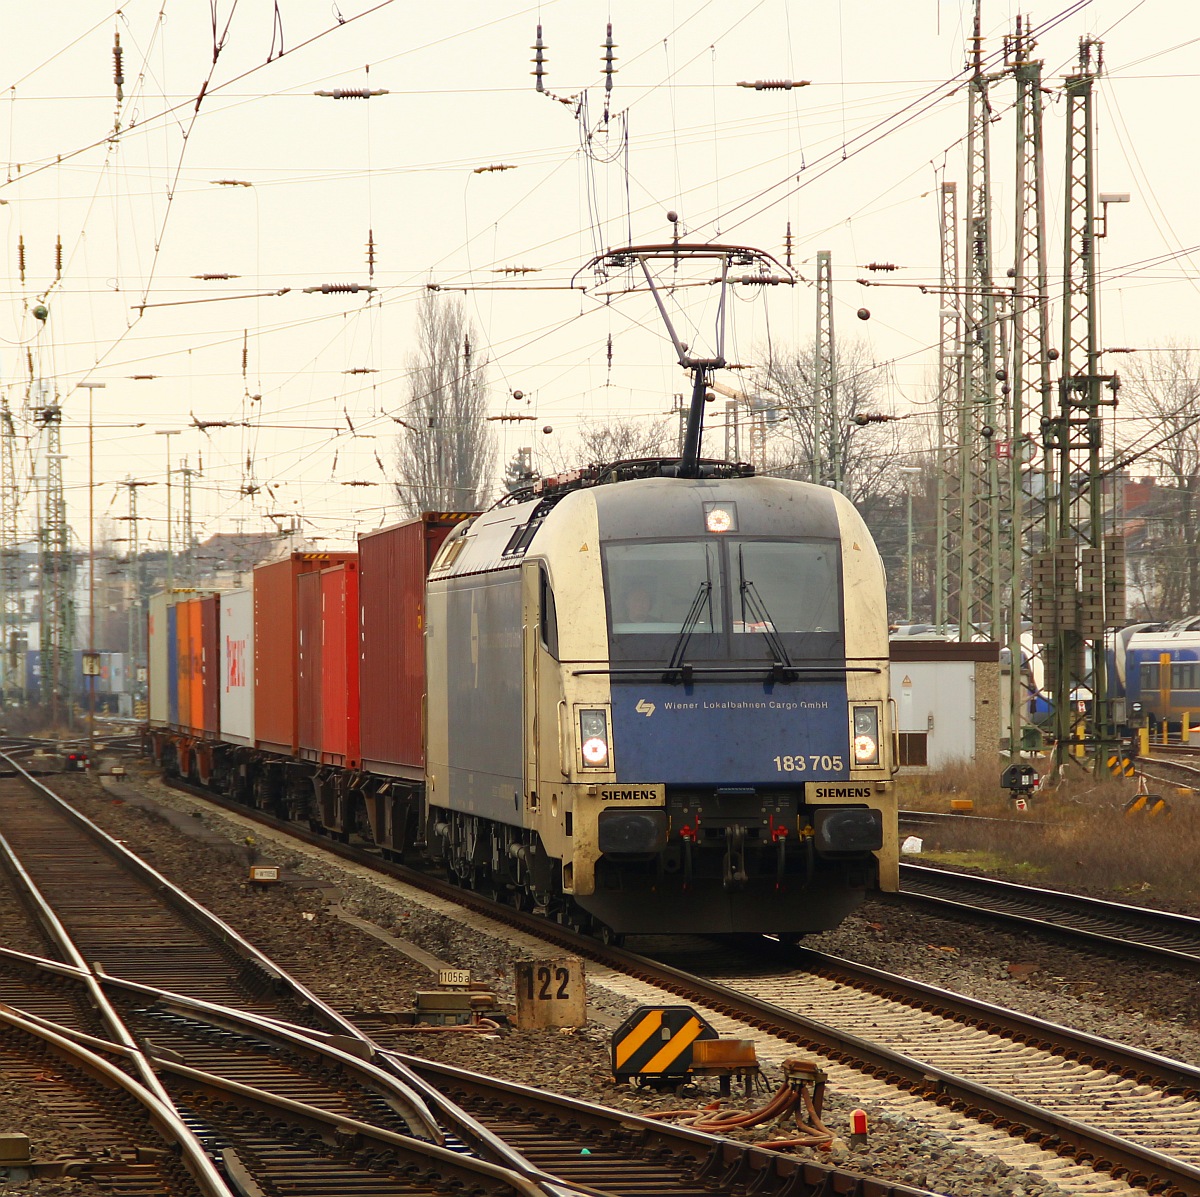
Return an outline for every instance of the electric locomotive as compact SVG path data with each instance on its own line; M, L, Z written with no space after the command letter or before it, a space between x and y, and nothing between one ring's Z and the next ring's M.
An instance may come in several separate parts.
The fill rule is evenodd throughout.
M896 813L890 782L895 763L888 686L888 629L883 566L866 526L850 502L831 488L753 475L747 466L701 462L692 477L666 476L659 463L639 463L552 480L524 498L462 523L446 540L430 568L426 598L427 723L423 842L463 882L603 933L772 932L792 936L832 928L873 888L898 888Z

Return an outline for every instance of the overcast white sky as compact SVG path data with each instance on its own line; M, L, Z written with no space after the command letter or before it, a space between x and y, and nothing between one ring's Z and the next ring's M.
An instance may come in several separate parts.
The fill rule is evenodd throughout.
M600 247L667 235L666 210L677 209L691 238L746 242L780 255L790 220L799 272L811 279L816 250L833 252L839 336L861 338L888 373L886 406L903 413L928 400L940 301L911 285L865 290L855 283L871 260L898 264L890 281L912 285L937 278L937 184L964 177L965 94L959 89L973 4L960 0L808 2L728 0L422 4L357 0L129 0L118 12L78 0L8 11L0 51L0 202L6 302L0 312L0 379L16 412L25 406L31 352L36 377L65 401L72 527L86 541L86 395L78 381L104 382L95 393L97 513L123 514L113 483L127 477L159 483L141 493L142 536L163 543L167 428L173 459L204 467L194 495L201 532L259 527L264 512L299 512L332 547L397 515L381 484L407 397L405 374L414 304L426 283L475 287L463 296L490 358L494 409L530 413L536 421L502 426L502 461L522 443L567 442L583 418L661 414L685 384L649 296L572 293L565 284ZM1060 263L1062 81L1083 34L1103 37L1106 74L1099 86L1100 189L1132 195L1112 216L1103 249L1105 345L1143 347L1197 336L1199 243L1195 125L1200 74L1200 7L1187 0L1056 0L1031 15L1049 29L1036 52L1046 63L1052 265ZM814 293L804 284L732 303L730 358L755 364L767 343L803 343L813 335ZM1011 228L1012 85L995 88L997 275ZM542 20L551 90L570 97L587 88L588 124L532 87L529 47ZM699 343L711 327L709 289L677 292L679 318ZM1021 7L1006 0L984 0L986 49L995 53ZM599 54L609 19L619 60L607 132ZM371 281L375 295L304 295L304 286ZM812 80L804 89L758 93L735 84L760 78ZM370 101L316 98L317 89L386 88ZM117 109L112 48L120 32L125 98ZM196 430L191 416L254 426ZM367 278L368 229L378 248L374 279ZM62 236L63 279L55 281L55 239ZM515 279L495 272L506 265L537 268ZM18 278L18 237L25 238L26 280ZM31 313L39 301L51 312L43 328ZM518 169L475 174L500 162Z

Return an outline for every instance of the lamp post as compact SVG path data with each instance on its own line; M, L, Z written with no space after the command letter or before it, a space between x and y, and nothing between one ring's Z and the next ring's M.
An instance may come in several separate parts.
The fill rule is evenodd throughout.
M906 620L910 625L913 621L913 516L911 476L906 486L907 543L906 558ZM907 467L899 466L897 471L909 475L922 473L921 467Z
M93 395L95 390L106 388L106 383L98 381L81 381L77 386L88 391L88 543L89 565L89 618L88 649L85 655L85 671L88 677L88 763L90 768L93 760L95 745L95 688L98 671L98 655L96 649L95 606L94 498Z

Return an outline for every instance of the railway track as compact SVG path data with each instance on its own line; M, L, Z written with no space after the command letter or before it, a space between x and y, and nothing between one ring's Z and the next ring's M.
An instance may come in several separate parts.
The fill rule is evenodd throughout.
M705 1010L718 1013L964 1113L1007 1128L1014 1134L1163 1194L1200 1194L1200 1128L1193 1103L1200 1090L1200 1073L1187 1066L1056 1027L947 992L867 970L850 980L851 965L806 953L790 964L786 982L779 977L780 960L766 973L749 969L715 982L711 961L700 976L590 939L536 917L498 907L494 903L421 874L230 803L220 803L299 838L427 889L619 970Z
M1150 909L911 864L901 864L901 894L883 900L918 903L955 916L1005 922L1038 932L1064 935L1110 951L1158 960L1168 960L1187 967L1200 966L1200 919Z
M6 1175L11 1182L27 1175L44 1182L64 1178L89 1180L128 1197L193 1197L222 1197L221 1191L188 1172L177 1150L168 1112L107 1055L91 1051L63 1036L60 1031L5 1005L0 1006L0 1068L8 1085L19 1086L43 1123L61 1129L74 1147L50 1160L29 1160Z
M376 1167L403 1176L423 1161L417 1171L444 1186L489 1173L489 1190L506 1176L508 1192L535 1189L527 1163L500 1143L482 1135L465 1157L444 1147L445 1136L424 1098L430 1097L442 1119L464 1143L474 1135L475 1125L425 1086L376 1068L368 1079L350 1054L329 1046L306 1050L302 1031L293 1033L286 1052L279 1049L275 1019L335 1034L368 1056L374 1050L359 1032L222 924L33 780L0 782L0 828L7 867L36 916L45 949L58 959L40 964L8 960L76 983L98 1007L106 1038L86 1034L87 1047L119 1056L117 1066L174 1113L173 1131L189 1151L198 1181L214 1171L204 1144L232 1142L251 1131L253 1165L273 1187L276 1163L281 1177L319 1142L337 1147L338 1126L354 1126ZM179 1015L167 1016L159 1006L168 991L204 995L190 1019L191 1039L185 1046ZM114 974L140 987L136 1005L120 1013L110 1000ZM336 1168L349 1171L338 1191L349 1193L371 1187L343 1160ZM209 1115L194 1128L196 1089L202 1090ZM267 1151L264 1127L274 1127L278 1151ZM195 1011L207 1012L208 1051L202 1052L203 1025ZM358 1113L373 1114L372 1133L359 1128ZM207 1070L184 1065L185 1055L202 1056ZM482 1146L500 1161L474 1153ZM233 1162L224 1170L231 1175L243 1165ZM70 1038L81 1031L56 1027Z
M1137 764L1139 773L1148 781L1196 792L1200 790L1200 745L1188 745L1178 744L1165 746L1152 744L1150 755L1138 758Z
M530 1127L578 1126L581 1104L528 1089L519 1103L511 1090L493 1129L461 1108L396 1053L386 1052L296 983L261 954L31 778L0 782L0 829L5 836L10 874L37 916L32 920L44 957L0 948L0 976L15 999L45 1012L14 1015L56 1037L61 1051L98 1056L131 1090L169 1110L167 1130L191 1145L194 1184L211 1197L257 1192L321 1191L350 1195L367 1192L573 1194L584 1181L588 1193L642 1194L647 1175L662 1193L694 1193L701 1173L704 1192L733 1192L752 1178L759 1193L807 1194L827 1187L864 1197L914 1197L915 1191L707 1136L593 1108L585 1136L606 1149L591 1161L570 1139L540 1140ZM535 1149L533 1162L506 1140L509 1132ZM475 1093L500 1083L473 1077ZM170 1191L161 1178L150 1177L151 1192ZM85 1015L92 1002L104 1008L98 1018ZM461 1088L471 1075L460 1073L454 1083Z

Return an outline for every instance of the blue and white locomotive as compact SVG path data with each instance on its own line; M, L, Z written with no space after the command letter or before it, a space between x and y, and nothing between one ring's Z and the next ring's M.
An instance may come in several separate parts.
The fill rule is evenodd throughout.
M898 886L893 736L888 694L888 627L883 565L865 525L849 500L827 487L752 475L748 467L702 461L693 477L664 476L658 463L633 463L539 483L538 492L480 515L452 532L433 563L427 586L427 752L424 841L465 884L537 905L577 925L609 932L773 932L792 936L833 927L873 889Z

